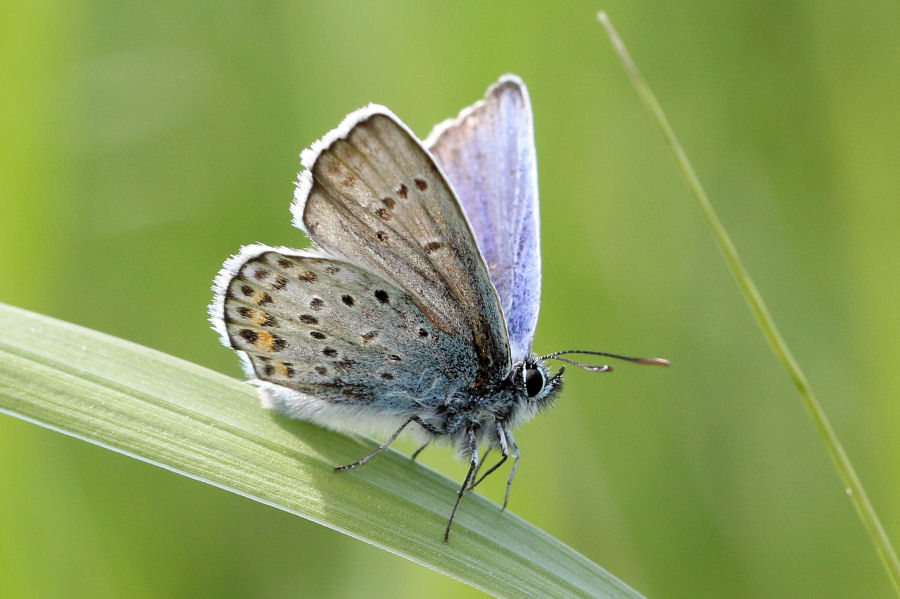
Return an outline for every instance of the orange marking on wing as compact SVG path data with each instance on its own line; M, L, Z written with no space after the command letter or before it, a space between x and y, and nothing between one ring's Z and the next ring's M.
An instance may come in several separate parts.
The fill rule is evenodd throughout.
M273 353L275 346L275 336L271 333L267 331L257 331L257 338L253 345L260 350L269 353Z

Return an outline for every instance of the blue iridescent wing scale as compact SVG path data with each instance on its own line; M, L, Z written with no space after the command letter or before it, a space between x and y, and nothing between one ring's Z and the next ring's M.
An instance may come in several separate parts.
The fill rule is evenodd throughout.
M484 99L461 113L457 118L438 125L425 142L456 192L471 224L498 294L506 321L514 362L522 359L530 352L537 321L540 301L541 270L537 173L532 111L526 87L518 77L506 75L488 90Z

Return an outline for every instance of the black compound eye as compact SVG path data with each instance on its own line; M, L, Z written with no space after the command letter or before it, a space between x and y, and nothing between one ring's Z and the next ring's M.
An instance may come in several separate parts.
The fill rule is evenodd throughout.
M526 366L525 375L525 384L527 395L530 397L534 397L542 391L545 385L545 379L543 374L537 367L530 365Z

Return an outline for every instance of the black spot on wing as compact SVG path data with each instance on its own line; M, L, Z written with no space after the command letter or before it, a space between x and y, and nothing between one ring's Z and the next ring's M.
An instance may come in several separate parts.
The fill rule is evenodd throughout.
M273 302L272 297L266 292L260 292L257 296L255 302L257 306L262 306Z

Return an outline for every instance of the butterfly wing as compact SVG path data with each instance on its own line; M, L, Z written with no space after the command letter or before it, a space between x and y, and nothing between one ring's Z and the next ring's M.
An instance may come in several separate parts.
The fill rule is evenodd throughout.
M475 374L476 359L472 349L439 330L404 291L354 264L315 253L256 245L245 247L225 264L216 281L216 298L211 308L214 324L225 344L241 352L248 375L263 382L263 401L284 414L333 426L345 426L356 416L370 416L376 419L404 418L415 414L427 418L429 409Z
M507 326L514 361L522 360L530 351L537 322L540 301L541 269L537 173L532 114L529 97L524 83L515 76L506 75L489 89L484 100L463 111L457 118L438 125L425 142L458 195L471 225L500 299Z
M295 225L304 230L319 247L356 265L401 289L436 329L459 344L475 349L477 375L467 381L473 388L504 378L510 369L510 352L507 332L498 297L461 206L441 170L408 128L386 108L373 105L350 114L342 124L301 155L306 170L301 173L292 209Z

